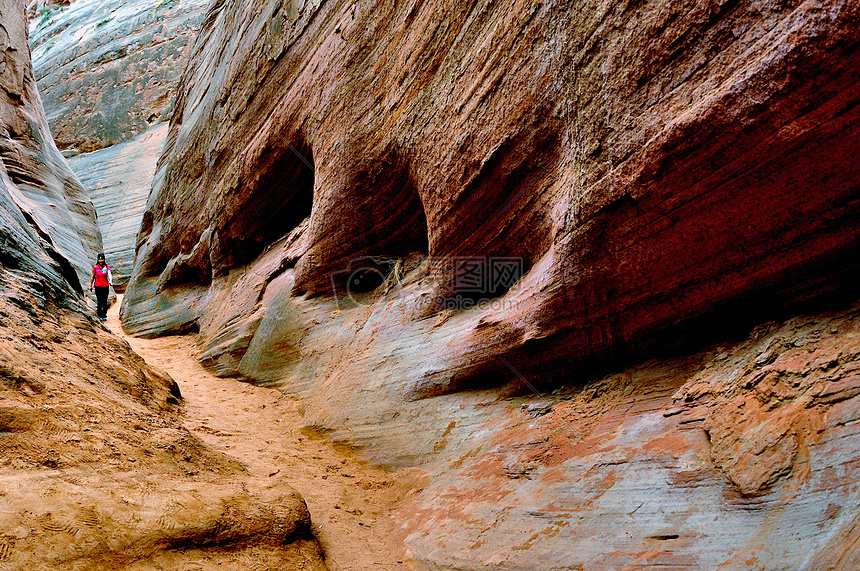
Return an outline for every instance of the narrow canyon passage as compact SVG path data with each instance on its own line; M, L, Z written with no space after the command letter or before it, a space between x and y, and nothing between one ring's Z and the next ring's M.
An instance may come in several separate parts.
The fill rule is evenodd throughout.
M391 513L422 477L418 469L388 472L370 467L354 454L336 447L326 439L303 432L299 402L277 391L211 375L196 361L197 348L192 335L144 339L125 336L118 321L121 299L109 310L107 325L110 330L128 341L132 348L152 366L162 369L176 379L185 400L184 425L211 447L242 462L253 476L264 478L277 476L286 480L301 493L308 505L312 518L312 530L325 549L327 566L333 571L362 570L411 570L402 543L393 538L402 537Z

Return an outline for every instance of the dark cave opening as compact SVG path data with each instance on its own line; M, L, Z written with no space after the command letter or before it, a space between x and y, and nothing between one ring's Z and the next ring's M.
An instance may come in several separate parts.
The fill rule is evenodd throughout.
M429 248L428 225L425 210L416 186L409 173L407 164L394 154L375 163L373 171L362 173L353 179L347 202L338 206L351 214L341 218L345 223L338 229L347 244L340 256L331 266L330 276L331 286L337 292L345 291L350 294L364 294L372 292L383 284L402 261L417 256L426 257Z
M313 152L304 140L267 149L258 161L258 174L251 180L246 180L236 191L246 196L239 209L230 215L216 214L217 244L213 244L213 265L217 276L232 268L247 264L258 257L268 245L286 236L311 214L315 176Z

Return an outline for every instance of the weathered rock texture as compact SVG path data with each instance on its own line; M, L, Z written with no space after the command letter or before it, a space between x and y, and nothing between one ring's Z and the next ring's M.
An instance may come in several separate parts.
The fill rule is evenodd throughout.
M66 156L74 156L82 151L88 154L71 160L71 167L80 178L97 211L108 262L114 270L115 283L122 288L129 276L133 262L136 237L157 160L163 148L167 119L171 115L179 78L206 4L203 0L80 0L68 6L31 3L31 41L35 72L52 131Z
M3 4L4 29L0 37L4 63L0 71L0 95L3 99L0 109L3 130L0 134L0 157L4 190L0 196L4 213L2 228L2 254L4 267L32 273L34 280L41 276L54 289L68 288L79 292L87 285L91 267L101 246L101 239L92 204L51 138L30 65L26 23L17 2Z
M416 559L429 569L550 569L670 566L801 568L839 545L850 559L855 505L828 519L856 490L853 421L830 421L853 413L855 314L838 317L848 330L826 354L847 369L775 363L759 377L755 339L712 379L696 365L647 366L595 385L546 419L500 401L506 393L587 381L591 372L741 327L808 300L840 292L856 299L860 186L854 167L860 157L860 6L855 2L532 2L298 2L225 0L212 3L191 54L139 236L134 272L122 307L126 330L143 336L199 328L203 361L217 371L283 387L307 400L307 420L390 466L423 465L437 476L406 525ZM519 259L523 274L516 283L467 284L455 270L463 257ZM673 393L699 406L671 415ZM840 397L825 401L829 382L846 383Z
M7 570L114 570L187 569L198 562L229 569L324 568L317 543L309 536L309 514L302 498L283 481L251 479L241 464L209 449L180 425L181 396L175 381L145 365L140 357L92 318L80 293L90 263L101 244L92 206L51 139L32 74L23 1L0 0L0 23L3 64L0 68L0 568Z
M162 151L167 131L167 123L161 123L150 128L132 140L95 151L78 155L69 159L70 166L78 175L85 191L92 200L99 214L99 224L104 240L104 252L112 270L115 285L121 288L129 279L133 264L135 243L158 159Z
M514 290L499 298L517 309L469 313L455 329L462 338L437 374L423 375L427 390L439 390L498 369L490 364L498 354L558 355L569 363L665 343L665 332L698 317L759 305L772 307L821 292L856 274L858 199L856 122L858 111L857 7L852 3L768 5L751 2L668 7L658 1L633 9L622 3L566 9L551 4L459 5L273 3L248 5L235 1L214 3L194 52L141 234L134 291L128 296L125 323L129 331L152 334L203 321L211 282L247 264L310 216L307 227L263 283L295 264L296 294L332 297L332 272L347 270L349 261L364 254L402 258L415 251L430 257L413 272L407 294L447 295L453 288L441 262L458 255L522 257L527 273ZM428 315L430 309L403 310L406 320ZM336 288L343 288L347 273L334 275Z
M26 13L28 20L29 20L46 15L58 8L66 8L71 4L71 0L32 0L26 4Z
M581 386L566 387L539 397L502 399L496 390L461 393L388 408L387 433L409 435L400 442L402 455L423 449L432 460L429 484L401 516L407 524L402 534L421 568L430 569L803 569L853 569L860 555L855 532L860 521L857 448L860 401L860 306L851 311L766 324L755 329L746 341L724 344L682 359L647 363ZM368 436L379 427L368 426L357 432Z
M171 114L178 80L206 4L204 0L80 0L67 7L49 7L33 17L30 26L34 70L52 131L59 147L87 152L129 140L156 124L167 120Z

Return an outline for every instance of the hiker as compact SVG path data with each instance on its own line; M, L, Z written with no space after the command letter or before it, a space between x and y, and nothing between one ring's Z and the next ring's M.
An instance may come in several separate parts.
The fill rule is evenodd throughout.
M95 289L97 300L97 314L101 321L107 321L107 316L109 288L113 285L112 280L112 274L110 268L106 263L104 254L99 253L97 259L97 265L93 266L90 288L91 293Z

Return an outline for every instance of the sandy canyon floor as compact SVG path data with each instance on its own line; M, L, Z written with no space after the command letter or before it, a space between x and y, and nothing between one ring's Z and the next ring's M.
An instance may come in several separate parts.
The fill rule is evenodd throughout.
M170 374L179 384L184 400L184 425L211 447L232 457L244 464L252 475L263 478L277 476L285 479L301 493L308 505L312 518L312 530L325 549L327 566L333 571L362 570L404 570L412 568L403 545L393 538L402 536L393 512L409 494L416 492L424 473L417 469L388 472L368 466L353 452L336 446L326 438L306 432L303 427L300 402L274 389L255 386L232 379L219 378L206 371L195 359L198 351L193 335L143 339L125 336L118 318L121 299L109 310L107 325L111 331L127 340L134 350L150 364Z

